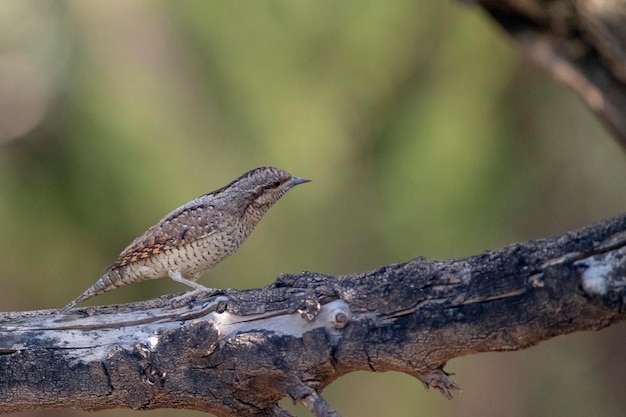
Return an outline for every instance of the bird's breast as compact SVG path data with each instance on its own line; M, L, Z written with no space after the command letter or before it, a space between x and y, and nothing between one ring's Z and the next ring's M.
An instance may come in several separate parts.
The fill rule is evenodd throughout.
M169 270L175 269L180 270L183 276L188 279L195 280L203 273L213 268L220 262L235 252L249 235L252 229L244 225L235 223L221 227L203 236L175 247L171 247L153 256L133 262L125 266L122 274L130 282L134 282L158 278L167 276Z

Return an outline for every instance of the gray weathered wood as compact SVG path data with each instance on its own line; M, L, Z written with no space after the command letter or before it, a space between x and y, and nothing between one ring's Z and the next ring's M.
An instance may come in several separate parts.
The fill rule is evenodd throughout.
M406 372L450 396L457 387L442 369L446 362L455 357L480 352L522 349L561 334L601 328L626 318L626 214L562 236L509 246L497 251L457 260L431 260L419 258L366 273L343 276L329 276L311 272L280 276L272 286L244 291L224 290L223 294L210 297L204 292L178 298L166 297L146 302L117 306L81 308L64 317L54 310L8 313L0 315L0 411L7 413L29 409L71 407L92 410L120 407L147 409L164 407L203 410L219 416L289 416L277 403L284 395L300 401L320 417L338 415L317 393L339 376L358 370Z

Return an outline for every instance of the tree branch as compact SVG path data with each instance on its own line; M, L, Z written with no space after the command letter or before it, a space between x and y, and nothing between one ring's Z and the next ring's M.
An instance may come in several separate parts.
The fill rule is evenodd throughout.
M582 330L599 329L626 318L626 214L562 236L512 245L500 250L458 260L431 260L420 258L362 274L331 276L310 272L280 276L272 286L244 291L224 290L222 294L191 293L184 297L164 297L146 302L116 306L82 308L64 316L55 310L9 313L0 315L0 411L7 413L30 409L71 407L92 410L120 407L137 409L184 408L207 411L219 416L290 416L277 402L286 395L308 407L317 417L338 415L318 394L339 376L358 370L406 372L450 397L457 387L442 368L449 359L473 353L522 349L555 336Z
M478 4L509 34L516 43L532 60L579 94L613 134L622 146L626 148L626 9L621 1L579 0L575 1L561 0L554 1L478 0Z

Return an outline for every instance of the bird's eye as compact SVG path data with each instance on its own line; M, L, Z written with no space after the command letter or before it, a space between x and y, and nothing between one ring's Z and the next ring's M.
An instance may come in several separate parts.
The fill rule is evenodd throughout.
M261 191L265 191L274 189L278 188L281 184L281 182L279 181L274 181L270 183L268 183L266 184L261 187Z

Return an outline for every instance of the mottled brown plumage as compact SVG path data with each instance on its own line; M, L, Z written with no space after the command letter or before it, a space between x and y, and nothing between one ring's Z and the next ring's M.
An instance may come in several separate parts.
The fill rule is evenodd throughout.
M280 168L262 167L248 172L224 187L199 197L174 210L132 242L98 281L64 308L64 313L87 299L118 287L137 282L168 276L197 290L212 290L194 282L205 272L212 268L237 250L271 206L291 188L308 180L292 176Z

